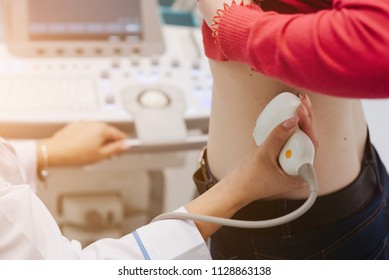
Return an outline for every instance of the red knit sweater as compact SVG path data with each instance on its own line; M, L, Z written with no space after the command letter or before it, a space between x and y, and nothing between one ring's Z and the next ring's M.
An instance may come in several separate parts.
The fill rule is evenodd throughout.
M211 59L237 61L247 64L257 71L286 83L297 87L335 96L361 98L380 98L389 97L389 0L265 0L260 8L256 6L246 7L235 5L227 9L221 18L218 28L218 43L212 35L212 31L203 23L203 37L206 55Z

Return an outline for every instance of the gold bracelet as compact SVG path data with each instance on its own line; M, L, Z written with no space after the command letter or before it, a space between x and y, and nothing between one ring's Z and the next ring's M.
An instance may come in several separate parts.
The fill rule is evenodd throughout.
M47 179L49 175L48 166L48 151L46 146L44 143L40 143L40 148L42 156L42 164L41 168L39 172L40 177L43 182L47 183Z

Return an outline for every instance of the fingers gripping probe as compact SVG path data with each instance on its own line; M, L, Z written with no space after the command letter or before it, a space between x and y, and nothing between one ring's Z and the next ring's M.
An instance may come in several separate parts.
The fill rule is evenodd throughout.
M299 175L308 185L310 190L310 194L307 200L301 207L286 215L272 219L260 221L249 221L229 219L188 213L175 212L162 214L156 217L153 221L168 219L177 219L196 220L228 226L243 228L264 228L276 226L289 222L299 217L309 210L314 203L317 197L318 187L315 170L313 166L314 154L314 145L310 139L302 130L298 128L295 132L284 145L278 158L280 165L285 172L290 175ZM257 120L253 135L257 145L261 145L275 127L284 121L294 116L301 103L300 98L293 94L288 92L284 92L272 99L259 116Z

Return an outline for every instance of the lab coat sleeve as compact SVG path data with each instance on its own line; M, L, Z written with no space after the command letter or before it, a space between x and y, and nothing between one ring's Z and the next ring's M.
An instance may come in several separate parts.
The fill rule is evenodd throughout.
M56 222L48 210L31 189L29 185L12 185L4 181L0 186L0 259L66 259L68 255L67 249L70 242L63 237ZM72 246L76 249L76 243Z
M172 220L153 223L145 226L119 239L106 238L95 242L83 249L78 241L68 239L63 236L56 222L46 207L32 191L28 185L11 185L6 182L1 182L0 190L0 259L145 259L147 255L152 259L211 259L206 246L193 222Z
M193 221L173 220L163 220L151 223L136 230L132 233L118 240L110 239L106 239L98 241L84 249L82 258L93 259L98 259L113 258L126 259L130 258L139 259L164 260L181 259L194 259L198 260L203 259L211 259L210 253L203 239ZM181 208L175 211L187 212L184 208Z
M37 161L36 140L12 140L14 141L9 141L15 149L18 161L23 178L25 183L26 183L32 187L33 191L36 191L37 169Z

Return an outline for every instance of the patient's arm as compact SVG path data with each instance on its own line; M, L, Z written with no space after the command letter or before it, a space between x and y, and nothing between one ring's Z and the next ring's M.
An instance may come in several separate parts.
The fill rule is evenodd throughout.
M273 11L265 11L255 5L251 8L233 5L224 12L217 26L217 40L226 59L243 63L268 76L297 87L336 96L360 98L372 97L383 98L388 96L389 80L385 74L389 72L389 58L388 54L389 36L386 30L389 23L389 2L385 0L368 1L356 0L333 0L332 7L327 3L323 3L324 7L319 11L312 5L301 3L290 6L287 14L272 12L278 9L277 4L270 1L264 2L264 6ZM207 23L211 25L212 19L216 14L216 9L222 7L222 3L232 1L217 0L213 1L199 0L199 6ZM214 41L211 35L211 30L207 27L203 27L204 38Z

